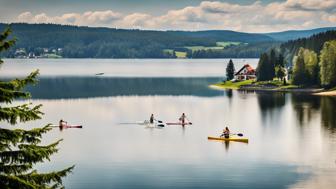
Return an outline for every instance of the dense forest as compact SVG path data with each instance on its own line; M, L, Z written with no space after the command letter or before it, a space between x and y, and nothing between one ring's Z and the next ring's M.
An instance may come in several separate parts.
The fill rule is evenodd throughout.
M311 50L319 54L322 49L325 42L336 39L336 30L332 30L334 31L328 31L312 35L311 37L305 38L300 38L296 40L291 40L280 45L280 53L281 53L285 56L286 62L290 65L292 65L293 60L294 56L298 54L300 48L303 48Z
M289 68L287 73L291 75L291 83L300 86L322 86L326 88L336 87L336 31L326 31L307 38L301 38L296 40L292 40L282 44L277 48L275 48L268 52L262 54L260 57L257 70L257 77L259 81L268 81L272 80L276 77L282 80L285 74L284 67Z
M52 54L54 57L73 58L177 58L257 58L263 52L280 44L279 40L272 38L272 34L260 34L246 33L223 30L199 31L161 31L139 30L133 30L109 28L98 28L51 24L37 24L15 23L10 25L14 35L18 39L15 47L2 55L6 57L48 57ZM0 31L4 30L9 24L0 24ZM274 33L277 38L281 37L281 33ZM283 35L289 35L285 31Z

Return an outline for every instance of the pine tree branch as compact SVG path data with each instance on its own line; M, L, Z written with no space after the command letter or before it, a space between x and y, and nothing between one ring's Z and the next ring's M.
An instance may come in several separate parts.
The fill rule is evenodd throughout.
M43 134L51 130L50 123L42 128L35 128L31 130L16 129L12 130L8 129L4 129L0 128L0 151L7 150L5 149L10 150L12 146L16 146L19 143L26 143L37 144L41 142L42 133Z
M26 181L22 179L17 176L13 175L6 175L0 174L0 188L9 189L14 189L18 188L23 189L36 189L37 187L33 185L33 184Z
M35 163L42 162L46 159L50 161L50 160L49 156L57 152L59 150L55 147L63 140L58 140L58 141L47 146L42 146L27 144L22 144L18 145L19 150L3 151L0 152L0 161L6 164L12 164L16 163L23 164L29 162L34 164Z
M7 165L6 165L2 163L0 163L0 172L1 174L5 174L9 175L14 174L14 175L19 174L23 172L27 172L28 170L32 169L32 165L34 165L30 163L15 165L17 164L11 165L13 164Z
M16 40L15 38L10 40L5 41L12 32L10 28L6 28L4 32L0 34L0 54L3 51L7 50L12 46L15 44ZM0 64L4 63L3 62L0 58Z
M30 93L26 92L22 92L23 88L29 84L35 84L38 82L37 77L39 74L39 70L33 71L35 72L30 73L30 75L23 79L15 79L8 82L6 82L0 81L0 102L11 103L13 99L20 98L28 98L30 97Z
M60 171L42 174L37 172L36 170L24 175L19 175L18 177L23 180L30 182L28 183L33 183L39 186L48 187L46 184L47 183L49 184L54 183L54 185L50 188L57 188L62 185L62 177L64 177L71 173L74 168L74 165L72 166Z
M33 107L34 108L30 108L29 105L31 104L24 104L22 105L21 105L13 107L0 107L0 121L6 121L11 124L14 125L16 124L18 120L21 122L25 122L38 119L42 118L40 116L44 114L39 110L42 105L41 104Z

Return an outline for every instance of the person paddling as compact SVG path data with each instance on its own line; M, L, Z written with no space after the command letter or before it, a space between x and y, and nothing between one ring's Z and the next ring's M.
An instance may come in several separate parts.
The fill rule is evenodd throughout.
M154 116L155 115L151 114L150 119L150 123L153 124L155 119L154 120Z
M219 137L223 137L228 138L230 137L230 131L228 127L224 127L226 128L224 129L222 135Z
M62 119L59 121L59 127L65 127L67 124L67 122Z
M185 123L185 121L187 118L185 114L186 113L182 113L181 117L179 119L181 122L183 126Z

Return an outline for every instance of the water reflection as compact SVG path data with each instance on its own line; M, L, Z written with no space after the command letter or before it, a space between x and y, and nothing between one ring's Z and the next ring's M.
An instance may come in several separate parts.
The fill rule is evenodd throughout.
M301 126L308 122L310 122L312 119L312 115L315 115L318 110L319 110L321 103L321 97L317 96L300 94L292 94L292 103L294 110L295 110L297 119Z
M321 100L321 109L322 125L332 132L333 133L335 133L336 131L336 98L334 97L322 97Z
M258 102L261 112L264 114L271 110L280 109L286 104L286 95L285 93L277 92L267 92L259 91L255 93L257 94Z
M264 126L273 125L271 126L277 125L276 122L279 122L282 118L283 110L282 110L286 103L286 94L284 93L261 91L256 91L256 95L258 100L259 110L261 113L261 117Z
M59 77L55 78L40 78L38 86L30 86L26 89L32 93L33 98L42 99L51 99L74 98L104 97L113 96L124 96L135 95L139 96L152 95L170 95L175 96L180 95L203 96L211 97L218 96L222 96L224 92L216 90L209 90L207 85L215 83L222 79L218 77L208 78L126 78L90 77Z

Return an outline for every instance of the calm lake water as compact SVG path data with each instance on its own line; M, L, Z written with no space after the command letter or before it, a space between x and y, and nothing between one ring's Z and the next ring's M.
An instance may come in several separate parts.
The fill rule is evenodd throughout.
M336 98L312 96L303 94L231 91L220 91L209 89L208 85L222 80L228 59L206 60L129 60L62 59L64 60L6 60L0 71L0 76L4 78L22 76L37 68L41 71L40 83L36 86L26 88L33 94L33 99L28 100L34 104L43 104L44 119L19 125L28 128L38 127L50 123L56 123L62 118L73 124L83 124L83 129L52 130L44 138L46 144L61 138L65 140L60 145L60 151L48 161L37 166L40 171L58 170L76 164L74 172L64 179L65 188L85 189L91 188L262 188L334 188L336 183ZM169 122L176 121L183 111L194 124L190 126L167 126L161 129L150 129L140 125L128 124L119 124L147 120L152 112L160 120ZM207 140L207 136L218 136L226 125L232 132L243 133L249 140L248 144L236 142L225 143ZM256 66L258 59L233 59L237 70L246 63ZM96 76L97 72L105 75Z

